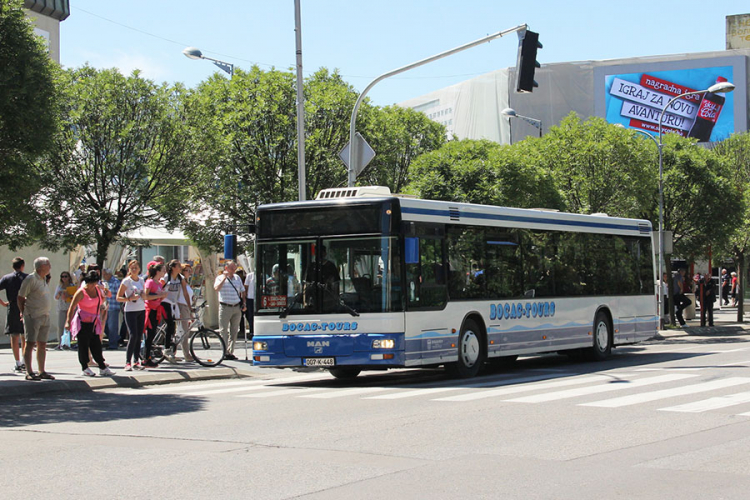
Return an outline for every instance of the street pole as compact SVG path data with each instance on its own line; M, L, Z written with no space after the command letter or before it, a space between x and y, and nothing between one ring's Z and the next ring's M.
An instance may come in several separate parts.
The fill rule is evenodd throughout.
M304 107L303 79L302 66L302 49L300 0L294 0L295 14L296 61L297 104L297 129L298 151L298 169L299 191L299 201L306 201L306 179L305 156Z
M664 260L664 253L663 200L663 118L666 111L676 100L687 96L696 95L700 95L711 92L714 93L725 93L733 91L735 87L731 82L718 82L707 89L703 90L684 93L676 96L669 101L663 108L659 116L658 131L659 143L658 141L659 159L659 279L663 281L662 277L663 273L662 268ZM660 321L664 308L660 309ZM662 295L660 302L664 300Z
M356 118L359 107L367 94L372 87L379 82L387 78L434 61L501 37L511 33L527 29L527 25L523 24L513 28L495 33L474 41L429 57L383 74L372 81L364 90L360 95L355 103L352 113L350 125L348 187L353 187L355 182L358 168L355 162L359 157L358 145L355 140L356 128Z

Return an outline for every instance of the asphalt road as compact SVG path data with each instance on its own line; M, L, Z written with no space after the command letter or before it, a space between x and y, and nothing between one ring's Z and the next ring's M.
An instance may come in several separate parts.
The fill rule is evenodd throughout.
M488 373L472 380L450 380L439 370L404 370L366 374L351 382L336 381L325 372L267 371L261 377L239 380L191 382L154 387L45 395L0 401L0 499L27 496L39 498L150 498L355 499L409 498L596 499L747 499L750 485L750 336L737 335L717 337L679 337L615 350L614 358L604 363L575 363L562 356L523 358L510 369Z

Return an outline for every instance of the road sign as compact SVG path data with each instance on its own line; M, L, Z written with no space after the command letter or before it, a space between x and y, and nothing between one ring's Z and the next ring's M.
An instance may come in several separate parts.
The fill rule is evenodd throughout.
M357 141L357 146L358 158L355 158L355 165L354 170L355 176L362 172L364 169L375 156L375 152L366 141L361 134L357 132L354 140ZM349 154L350 144L349 142L339 154L339 156L347 167L347 168L351 169L349 162Z

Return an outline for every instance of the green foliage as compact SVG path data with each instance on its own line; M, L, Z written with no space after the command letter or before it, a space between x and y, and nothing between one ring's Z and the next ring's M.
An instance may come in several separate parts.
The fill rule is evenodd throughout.
M557 186L564 198L567 210L577 213L607 213L614 216L631 217L644 217L644 207L650 206L658 186L655 170L657 163L658 150L648 138L637 137L633 132L610 125L604 119L595 117L582 121L573 112L563 119L559 126L555 126L541 139L527 140L516 145L526 150L526 154L535 158L539 165L553 173Z
M158 85L139 76L137 71L127 77L114 70L98 70L86 66L65 72L61 88L62 98L61 131L55 136L55 149L45 163L44 185L40 193L44 203L43 217L48 228L42 244L51 248L70 248L82 244L95 244L98 262L105 258L108 247L128 232L147 226L169 226L175 224L171 218L183 203L194 167L196 145L188 125L184 99L185 90L178 86Z
M562 201L549 173L540 168L517 150L486 140L462 140L448 142L438 150L424 154L415 160L412 166L413 181L406 190L420 198L527 208L547 208L558 209L562 207Z
M403 108L396 105L374 110L366 135L367 140L376 152L376 156L358 178L358 185L373 185L388 186L393 193L401 192L412 179L410 164L421 154L438 149L445 143L445 127L429 119L422 113L409 108Z
M36 193L40 185L36 162L52 145L52 138L56 124L55 104L56 98L54 79L58 68L49 58L44 43L36 36L21 7L23 2L16 0L0 0L0 79L0 185L2 189L0 200L0 244L7 244L14 248L30 243L39 235L40 227L36 220Z
M688 257L701 257L706 255L709 246L722 247L733 232L738 213L745 211L740 192L734 187L729 179L727 169L720 157L708 150L697 145L695 140L681 137L667 133L663 138L664 210L664 229L673 232L674 254Z

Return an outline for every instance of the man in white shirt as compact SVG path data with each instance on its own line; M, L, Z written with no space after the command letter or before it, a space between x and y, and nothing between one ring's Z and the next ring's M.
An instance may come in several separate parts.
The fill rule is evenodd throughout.
M17 302L24 325L24 329L26 342L24 350L24 356L27 374L25 380L38 380L43 379L54 380L54 377L45 371L46 347L50 325L50 293L47 278L51 270L50 260L45 257L40 257L34 260L35 272L25 278L18 293ZM39 375L32 370L32 357L35 346L37 351L37 359L39 370Z
M236 339L239 329L240 321L243 313L246 309L245 296L245 288L240 277L235 274L238 265L233 260L228 260L225 264L225 268L222 274L217 277L214 284L214 289L218 292L220 305L219 312L219 319L221 334L225 341L227 348L227 353L224 359L233 360L238 359L234 355L234 351Z

